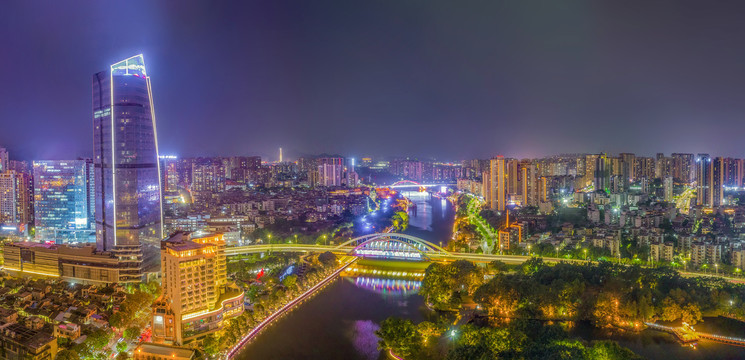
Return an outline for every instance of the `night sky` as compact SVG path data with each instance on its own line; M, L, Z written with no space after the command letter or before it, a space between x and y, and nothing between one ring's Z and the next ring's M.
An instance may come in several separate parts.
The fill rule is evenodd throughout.
M504 154L518 157L575 152L632 152L649 155L658 152L704 152L727 156L745 157L745 1L478 1L263 1L259 2L163 1L40 1L15 0L3 2L0 23L0 145L9 148L12 157L29 160L75 158L92 154L91 75L118 60L143 52L152 81L161 154L196 155L261 155L275 161L281 145L288 157L326 152L351 156L372 155L428 156L448 160Z

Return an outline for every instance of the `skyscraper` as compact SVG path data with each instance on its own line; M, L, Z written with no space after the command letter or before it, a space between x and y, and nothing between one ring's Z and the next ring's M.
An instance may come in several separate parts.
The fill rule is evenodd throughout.
M693 154L687 153L673 153L672 155L673 169L672 169L674 180L685 183L690 183L696 176L696 171L693 165L694 161L694 157Z
M99 250L115 252L123 267L129 267L132 281L139 279L142 255L141 243L158 244L163 237L157 138L151 86L142 55L137 55L111 65L108 71L96 73L92 80L94 140L96 242Z
M84 160L45 160L47 161L33 161L34 177L34 199L36 238L42 240L55 240L58 244L72 241L81 242L88 242L90 235L94 229L94 220L91 203L95 197L90 191L93 179L90 179L92 162Z
M0 147L0 173L4 172L4 171L8 170L9 164L9 156L8 152L6 148Z
M0 174L0 224L18 226L19 231L23 231L28 224L33 221L33 209L30 189L32 188L32 182L28 174L23 173L12 170L8 170Z
M725 177L725 164L723 158L719 157L713 158L711 169L711 190L712 204L711 206L715 207L722 206L724 202L724 188L723 188Z
M331 158L318 158L318 185L323 186L330 187L342 185L342 177L344 159L340 157L335 157Z
M712 186L712 165L710 156L707 154L698 154L696 161L696 179L697 201L697 205L702 206L710 207L713 205Z
M631 153L621 153L620 155L621 169L620 174L622 177L622 187L626 192L629 188L631 183L635 181L636 175L636 158L635 154Z
M663 192L665 201L669 202L673 201L673 192L674 186L673 188L674 183L673 178L672 176L665 176L663 182L663 187L664 191Z
M490 160L490 185L489 196L487 199L490 209L498 211L504 211L506 203L507 181L507 174L506 161L503 156L498 156Z
M596 191L607 191L610 186L611 168L611 164L610 158L604 153L597 156L595 160L594 179L594 187Z
M522 191L522 206L537 206L540 200L539 195L539 182L538 169L536 163L525 162L521 165L522 175L521 179Z

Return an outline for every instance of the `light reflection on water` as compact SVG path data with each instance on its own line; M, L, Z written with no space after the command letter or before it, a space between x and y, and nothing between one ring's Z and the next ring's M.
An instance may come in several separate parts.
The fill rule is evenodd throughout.
M407 280L384 278L356 277L354 281L357 286L364 289L370 290L377 293L389 294L415 294L418 292L421 285L421 281L413 280Z

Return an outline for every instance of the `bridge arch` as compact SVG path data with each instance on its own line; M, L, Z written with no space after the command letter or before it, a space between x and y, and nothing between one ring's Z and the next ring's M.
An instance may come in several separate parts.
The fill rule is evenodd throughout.
M356 246L349 254L358 256L367 257L412 260L422 260L427 258L423 246L405 242L397 239L383 238L377 238L368 240Z
M360 236L347 241L338 245L337 249L341 249L348 246L354 246L356 249L365 243L369 243L386 239L390 239L411 246L424 254L437 252L445 254L449 254L449 252L443 248L435 244L417 237L400 233L377 233Z
M403 180L395 182L391 186L409 185L420 186L421 186L421 184L417 182L410 180Z

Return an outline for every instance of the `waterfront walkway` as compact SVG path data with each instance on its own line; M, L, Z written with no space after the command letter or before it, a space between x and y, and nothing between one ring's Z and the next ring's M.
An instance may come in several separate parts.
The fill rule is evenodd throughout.
M247 344L257 336L260 332L271 324L275 320L282 316L282 315L309 298L316 292L324 287L343 272L347 267L356 262L358 258L353 258L352 260L347 262L317 284L313 286L303 293L270 315L255 327L248 332L226 355L226 359L233 359L243 348Z
M695 331L692 327L670 327L652 323L645 323L649 328L673 334L681 342L685 344L703 339L733 345L745 347L745 339L741 338L723 336L714 334L704 333Z

